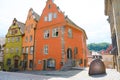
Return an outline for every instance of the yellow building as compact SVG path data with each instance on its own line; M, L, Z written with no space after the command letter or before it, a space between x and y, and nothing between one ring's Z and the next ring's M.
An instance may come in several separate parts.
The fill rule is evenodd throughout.
M105 0L105 15L108 16L108 21L110 24L111 34L112 42L113 50L112 48L112 53L114 56L114 66L120 73L120 0Z

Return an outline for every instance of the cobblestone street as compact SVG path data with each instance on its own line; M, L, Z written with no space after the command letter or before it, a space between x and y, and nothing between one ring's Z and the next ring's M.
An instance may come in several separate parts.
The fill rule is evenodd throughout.
M105 70L107 71L107 74L102 75L98 75L90 76L88 74L88 68L87 68L83 70L79 70L63 71L33 71L17 72L2 72L1 70L0 75L0 80L120 80L120 73L119 73L114 69L109 69Z

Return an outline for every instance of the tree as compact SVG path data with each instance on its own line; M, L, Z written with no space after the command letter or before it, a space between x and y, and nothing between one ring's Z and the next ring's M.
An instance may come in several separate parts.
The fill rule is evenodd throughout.
M88 44L88 49L93 51L97 51L106 50L110 44L105 42L101 43L92 43Z

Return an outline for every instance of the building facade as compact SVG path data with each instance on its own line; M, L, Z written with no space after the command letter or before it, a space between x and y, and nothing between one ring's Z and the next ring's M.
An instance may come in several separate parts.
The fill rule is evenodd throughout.
M114 56L114 63L115 67L119 72L120 70L120 4L119 6L120 0L105 0L105 15L108 16L108 21L110 24L111 34L112 42L113 50L112 48L112 53Z
M3 59L4 51L5 39L4 37L0 37L0 70L3 69Z
M33 63L34 59L33 61L34 54L34 50L35 40L35 31L37 24L37 23L39 19L39 15L35 12L34 12L32 8L31 8L28 13L27 19L25 25L25 29L24 34L22 40L23 40L22 45L22 53L23 53L21 57L22 61L22 66L23 70L32 70L33 68Z
M22 49L22 37L24 33L24 24L18 21L14 18L12 25L10 26L6 35L6 40L4 52L4 69L7 70L11 71L12 70L16 70L20 69L21 54L22 52L21 53Z
M43 11L39 21L36 29L35 42L35 52L34 59L35 70L54 70L52 69L58 70L63 69L61 70L69 69L72 67L79 66L83 67L87 66L87 50L86 41L87 37L85 31L74 23L66 16L64 14L57 6L53 1L54 0L47 0L46 5Z

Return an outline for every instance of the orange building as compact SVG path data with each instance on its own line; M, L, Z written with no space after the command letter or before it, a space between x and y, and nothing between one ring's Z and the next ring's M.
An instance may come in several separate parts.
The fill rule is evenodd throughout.
M32 8L31 8L28 13L27 19L25 24L25 28L23 38L22 48L22 52L23 54L21 58L22 60L21 66L22 64L22 69L27 70L32 70L33 68L33 64L34 58L33 60L34 56L34 47L35 43L34 45L35 41L35 31L37 24L37 23L39 19L39 15L35 12L34 12Z
M85 31L74 23L66 16L64 14L56 5L53 1L54 0L48 0L46 3L46 5L41 15L41 17L37 25L35 39L36 40L35 47L35 53L34 58L35 64L35 70L52 70L50 69L61 70L59 69L64 70L69 69L73 67L78 66L84 67L87 66L87 50L86 41L87 37Z

